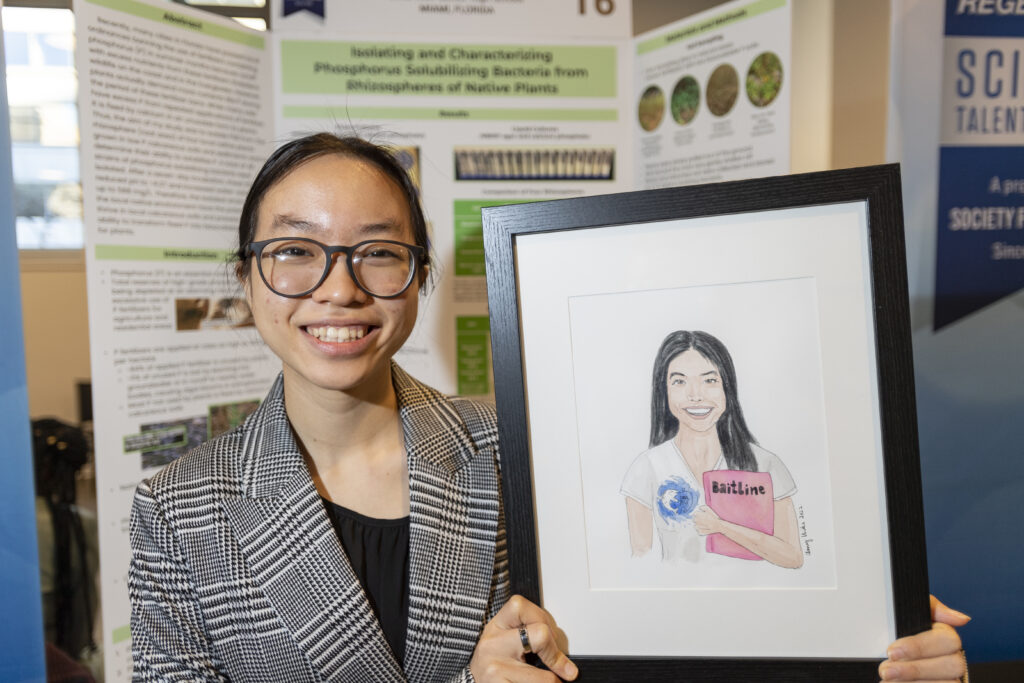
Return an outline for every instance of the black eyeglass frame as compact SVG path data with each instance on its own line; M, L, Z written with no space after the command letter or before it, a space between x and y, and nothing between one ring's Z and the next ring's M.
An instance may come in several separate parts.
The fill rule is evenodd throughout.
M423 247L394 240L381 239L373 240L365 240L349 246L343 245L327 245L313 239L304 237L277 237L265 240L252 242L248 245L248 251L255 255L260 277L268 288L277 295L288 298L301 298L307 296L321 286L328 276L334 261L334 254L343 252L348 273L354 284L363 292L372 297L382 299L393 299L402 296L416 278L426 251ZM264 274L262 266L262 253L266 246L279 242L294 242L296 241L317 245L324 253L326 258L323 272L314 285L301 293L293 294L282 293L273 287ZM409 250L412 258L412 266L408 279L397 293L389 295L379 295L366 288L357 276L353 265L352 254L366 244L389 244L401 246Z

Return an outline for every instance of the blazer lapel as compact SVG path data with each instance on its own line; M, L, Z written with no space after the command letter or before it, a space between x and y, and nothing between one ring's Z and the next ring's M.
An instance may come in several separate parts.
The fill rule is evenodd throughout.
M345 555L296 444L284 410L283 391L280 377L253 421L243 458L244 496L223 503L232 524L232 531L246 560L256 587L263 590L306 656L328 681L405 681L367 599Z
M467 663L489 604L498 516L497 475L493 454L480 454L452 401L412 379L393 364L393 373L408 453L410 484L409 622L406 642L405 673L410 681L445 680Z

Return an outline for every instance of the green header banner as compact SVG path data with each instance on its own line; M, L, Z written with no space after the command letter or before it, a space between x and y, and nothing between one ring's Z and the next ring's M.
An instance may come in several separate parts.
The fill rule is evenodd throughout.
M263 37L198 19L180 12L173 11L174 4L166 3L164 7L156 7L132 0L88 0L92 4L123 12L130 15L159 22L163 24L185 29L259 49L264 49L265 41Z
M491 394L490 372L490 353L489 318L485 316L458 316L456 319L457 393L464 396L487 395Z
M638 43L637 48L637 54L642 55L707 32L720 29L724 27L785 6L787 0L758 0L745 6L716 15L704 20Z
M335 120L359 119L426 120L530 121L618 121L618 111L614 109L552 109L530 108L453 108L449 109L425 107L370 107L286 106L282 108L284 118L305 118Z
M158 247L107 245L96 245L95 250L96 260L133 261L182 261L205 262L225 262L234 257L235 252L230 250L192 248L188 247Z
M548 46L369 43L286 40L281 43L282 80L285 94L352 94L454 96L562 97L615 97L617 90L617 55L615 46Z
M454 275L459 276L485 276L485 258L483 246L483 227L481 213L482 207L533 202L539 199L511 199L489 200L471 199L473 200L455 200L453 205L454 227Z

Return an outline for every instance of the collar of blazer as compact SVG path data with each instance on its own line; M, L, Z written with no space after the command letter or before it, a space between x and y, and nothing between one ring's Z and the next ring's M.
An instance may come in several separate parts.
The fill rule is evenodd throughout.
M477 450L464 422L446 396L414 379L396 364L392 363L392 373L409 459L436 465L453 474L470 462ZM279 375L268 395L249 421L243 444L242 481L244 495L255 498L275 497L305 466L288 421L284 403L283 376Z
M497 473L493 455L475 457L478 449L450 399L413 379L395 365L393 375L409 459L410 493L410 532L409 619L404 673L399 667L335 533L293 437L284 408L282 380L280 376L263 404L243 427L242 496L223 503L256 587L264 591L304 654L327 680L367 681L431 680L451 668L443 653L476 636L464 632L466 623L483 623L489 598L499 511Z

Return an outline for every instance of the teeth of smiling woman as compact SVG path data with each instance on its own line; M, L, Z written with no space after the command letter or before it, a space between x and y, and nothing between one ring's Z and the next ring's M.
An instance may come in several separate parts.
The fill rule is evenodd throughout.
M706 415L711 412L711 408L686 408L686 412L694 416L702 416Z
M325 326L323 327L308 327L307 330L310 334L321 341L336 342L348 342L360 339L366 335L367 331L367 326L351 326L341 327Z

